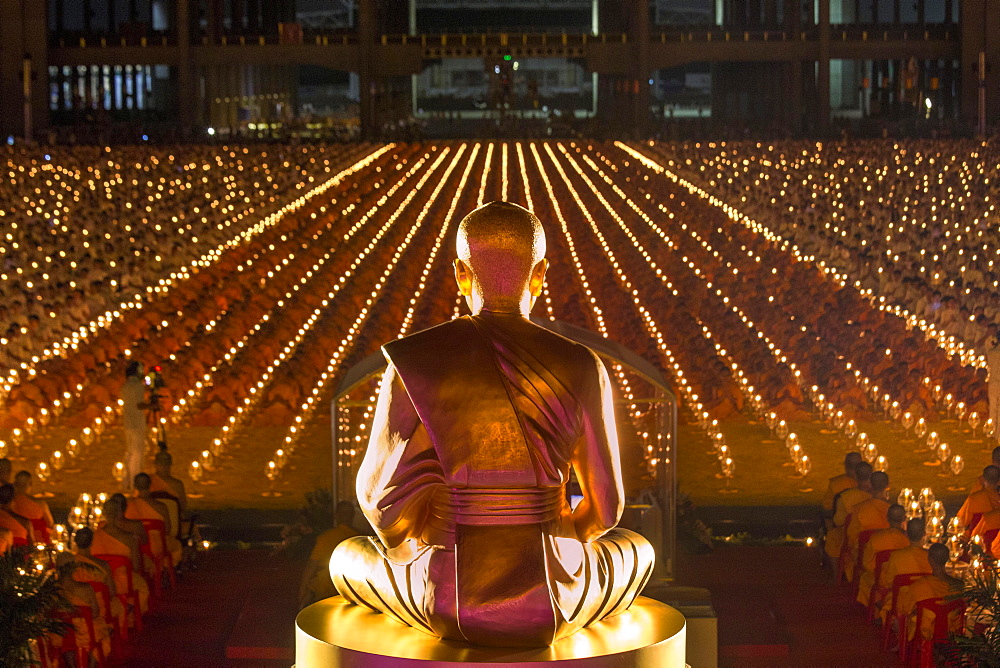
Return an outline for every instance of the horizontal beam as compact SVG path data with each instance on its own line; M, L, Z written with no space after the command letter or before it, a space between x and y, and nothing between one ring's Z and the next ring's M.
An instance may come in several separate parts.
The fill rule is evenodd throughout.
M509 54L515 57L585 59L589 70L601 74L624 75L633 71L636 47L623 36L494 34L490 35L389 36L371 47L376 76L419 74L425 61L444 58L485 58ZM729 33L721 31L655 34L649 44L649 67L650 71L695 62L782 62L818 60L820 43L811 34L774 32L754 33ZM317 65L345 71L358 71L360 47L354 39L343 36L335 38L316 37L303 44L280 44L261 39L228 40L225 44L198 44L190 46L190 59L195 64ZM921 32L911 37L900 34L831 31L830 57L837 59L952 59L961 57L961 44L952 33L937 40ZM176 46L155 44L122 46L91 41L84 46L53 47L49 52L49 63L58 66L105 64L178 64L180 53Z

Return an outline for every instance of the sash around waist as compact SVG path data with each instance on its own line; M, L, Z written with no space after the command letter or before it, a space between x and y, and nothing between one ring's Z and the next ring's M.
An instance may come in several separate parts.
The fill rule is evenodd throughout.
M434 494L431 510L433 516L450 524L485 526L492 525L523 525L549 522L559 517L563 503L563 486L519 489L513 488L457 488L445 487Z

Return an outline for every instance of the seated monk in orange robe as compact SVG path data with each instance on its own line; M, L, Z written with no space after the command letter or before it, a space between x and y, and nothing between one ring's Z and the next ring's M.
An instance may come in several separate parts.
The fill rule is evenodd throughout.
M29 520L13 511L10 507L15 495L15 487L10 484L0 485L0 528L6 528L11 532L12 542L17 541L33 545L35 540L33 528Z
M149 530L152 553L160 559L165 546L175 565L180 564L182 549L180 541L176 537L177 530L172 526L169 509L164 503L152 497L150 489L151 479L149 475L144 473L138 473L134 479L135 496L129 500L126 511L126 518L134 520L158 520L164 522L164 532L162 536L156 530Z
M79 582L88 583L92 582L102 584L107 587L110 600L105 601L102 597L98 597L102 616L109 621L114 620L127 621L125 609L117 595L117 591L111 567L104 561L92 556L91 549L94 533L89 527L81 527L74 533L73 538L75 561L82 566L77 568L73 571L73 578Z
M910 544L903 526L906 519L905 509L900 504L892 504L889 508L887 514L888 527L877 531L872 535L864 549L862 557L862 571L859 577L857 601L867 608L875 585L874 573L876 566L876 555L885 551L892 551L904 548Z
M1000 466L990 465L983 469L984 488L969 494L957 514L961 524L967 531L971 531L985 513L1000 508L1000 493L997 488L1000 483Z
M985 539L986 534L992 531L1000 530L1000 509L996 509L983 514L980 520L975 526L971 532L970 536L974 541L977 536ZM992 552L992 544L995 540L997 534L991 537L989 542L982 545L983 549L992 556L994 556Z
M149 586L144 575L144 565L140 549L139 537L122 526L126 520L125 516L126 502L124 495L115 494L106 501L103 511L104 524L95 531L91 548L92 554L99 557L104 554L125 556L130 559L133 571L132 586L139 596L140 613L148 612ZM124 567L113 570L116 589L120 592L130 591Z
M865 531L881 529L889 526L887 518L888 507L892 504L886 499L889 482L888 474L881 471L876 471L871 474L870 482L872 493L872 497L855 505L851 511L851 519L846 528L847 554L846 563L842 565L848 580L853 582L858 554L860 534Z
M71 605L89 609L91 613L95 640L101 647L105 656L109 656L111 649L111 628L101 613L101 609L94 590L88 585L78 581L71 577L59 579L59 587L66 599ZM74 614L72 620L77 646L87 646L90 641L90 633L85 619L78 614ZM74 554L67 552L59 552L56 558L56 564L60 567L68 566L74 562Z
M31 522L37 541L49 543L49 531L54 527L54 523L51 512L47 503L32 498L30 494L33 483L33 474L25 469L17 473L14 479L15 495L10 506L14 512L26 518Z
M970 494L985 488L987 485L984 475L980 475L970 486ZM1000 446L998 446L993 448L991 455L991 464L1000 467Z
M860 453L853 451L844 456L844 473L840 474L829 479L828 486L822 500L822 506L828 530L833 527L834 502L838 494L849 488L858 486L855 477L855 467L863 461Z
M834 506L833 527L827 534L824 549L829 558L834 561L835 568L833 573L838 573L838 562L846 536L846 523L856 505L872 497L871 491L870 480L872 473L872 466L866 462L862 461L855 468L856 487L851 487L841 492L836 498Z
M887 619L890 612L892 588L896 577L901 575L914 574L931 574L931 569L927 554L927 550L923 547L925 535L925 523L923 519L913 518L908 521L906 530L910 545L895 551L891 555L882 570L879 585L876 592L876 600L880 602L879 616L883 623L888 623Z
M897 616L906 616L906 637L908 641L913 640L916 634L917 603L927 600L936 600L944 603L948 597L963 590L963 582L947 573L946 565L950 557L949 549L945 544L935 543L928 548L928 559L932 570L931 574L918 579L909 585L900 589L897 605ZM936 614L926 610L921 617L920 639L933 639ZM956 633L961 632L960 614L954 612L949 614L949 630Z

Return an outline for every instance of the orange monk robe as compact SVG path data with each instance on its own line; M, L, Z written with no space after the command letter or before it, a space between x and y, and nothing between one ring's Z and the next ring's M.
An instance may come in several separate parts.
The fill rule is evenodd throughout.
M5 527L0 527L0 556L4 555L13 545L13 532L9 529Z
M910 545L904 548L894 551L883 568L879 584L879 590L882 600L880 612L880 617L885 624L891 602L891 593L894 580L897 576L911 574L930 574L931 570L926 549Z
M834 503L836 495L847 489L858 486L856 480L846 474L840 474L829 479L828 486L822 501L822 507L827 513L831 513L834 509Z
M899 550L908 546L909 541L904 531L893 527L888 527L877 531L872 535L865 547L862 557L862 572L859 578L859 584L857 601L867 608L869 604L873 586L875 585L874 572L876 565L876 556L879 552Z
M1000 509L996 509L983 514L980 520L972 530L971 537L982 536L991 531L1000 530ZM984 543L983 548L991 553L991 545Z
M96 595L89 587L77 590L77 587L69 586L63 586L62 592L66 599L71 605L89 609L93 612ZM106 657L111 653L111 628L104 618L98 614L93 614L92 620L95 639L101 646ZM90 633L85 619L74 610L72 621L76 644L80 646L87 646L90 642Z
M107 532L102 528L98 528L94 533L91 551L94 555L108 554L124 556L129 559L131 564L132 552L130 547ZM140 613L148 612L149 586L141 572L133 571L132 584L139 596ZM117 591L121 593L129 592L127 577L124 567L112 569Z
M30 526L26 527L9 513L7 511L0 509L0 528L6 528L11 531L13 539L22 539L28 543L34 543L34 535Z
M14 512L26 518L31 521L35 530L36 540L47 542L48 536L48 529L54 525L50 509L46 503L35 500L25 495L16 495L10 504L10 509ZM46 529L44 533L40 530L43 525Z
M137 497L129 498L125 515L126 519L139 520L158 520L164 522L167 535L163 537L166 542L167 549L173 560L173 564L180 564L182 549L181 543L172 535L170 530L171 526L169 517L165 517L155 508L144 499ZM154 555L160 557L163 552L163 541L158 531L148 529L150 546Z
M969 494L966 500L957 514L962 527L969 528L973 524L976 517L1000 508L1000 493L995 489L986 488Z
M846 562L843 566L848 580L853 582L855 574L855 567L858 556L859 539L861 532L881 529L889 527L887 516L888 509L891 504L887 500L876 498L870 498L856 505L852 510L850 523L846 526L847 556Z
M845 523L856 505L871 498L871 493L855 487L844 490L837 499L835 512L833 520L834 526L827 534L825 545L825 550L828 556L833 559L839 558L845 537L846 530Z
M77 567L73 572L73 579L82 583L96 582L107 585L106 572L97 560L80 554L75 554L74 558L77 563L93 567ZM100 595L96 597L101 608L101 614L106 620L121 619L125 614L125 610L118 596L110 596L109 607Z
M928 575L916 580L908 586L900 589L897 605L897 614L907 616L907 640L913 640L916 629L916 606L920 601L931 600L943 600L953 592L948 583L935 575ZM936 614L926 610L922 615L921 626L921 639L929 639L933 637ZM949 613L949 630L955 632L962 631L960 624L960 616L957 612Z

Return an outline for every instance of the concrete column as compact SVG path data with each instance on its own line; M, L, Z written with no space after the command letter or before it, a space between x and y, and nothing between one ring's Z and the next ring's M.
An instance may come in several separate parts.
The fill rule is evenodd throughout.
M830 118L830 0L819 0L819 13L818 17L819 37L819 54L818 61L816 127L821 131L828 127Z
M376 139L379 133L379 124L376 103L376 94L377 80L373 61L377 27L377 12L374 0L358 0L358 71L360 83L360 115L361 135L363 139L372 140Z
M635 51L635 60L632 75L634 79L632 88L633 96L632 120L635 137L640 138L647 137L649 128L650 87L648 81L650 74L649 58L650 36L650 18L647 0L634 0L632 29L628 39L632 40ZM634 81L638 83L638 90L636 90Z
M994 28L1000 20L1000 7L994 0L965 0L961 7L961 113L964 120L973 127L978 127L981 89L987 126L1000 118L1000 60L997 55L1000 50L1000 36ZM980 81L979 53L984 53L986 66L985 79Z
M189 136L194 122L194 94L193 67L191 61L190 41L191 37L190 30L191 26L190 15L190 0L176 0L175 24L174 28L177 38L178 57L177 72L178 122L183 137Z
M48 128L49 120L48 97L47 26L46 5L39 6L24 0L0 0L0 61L0 134L4 137L11 135L23 137L27 134L33 137Z

